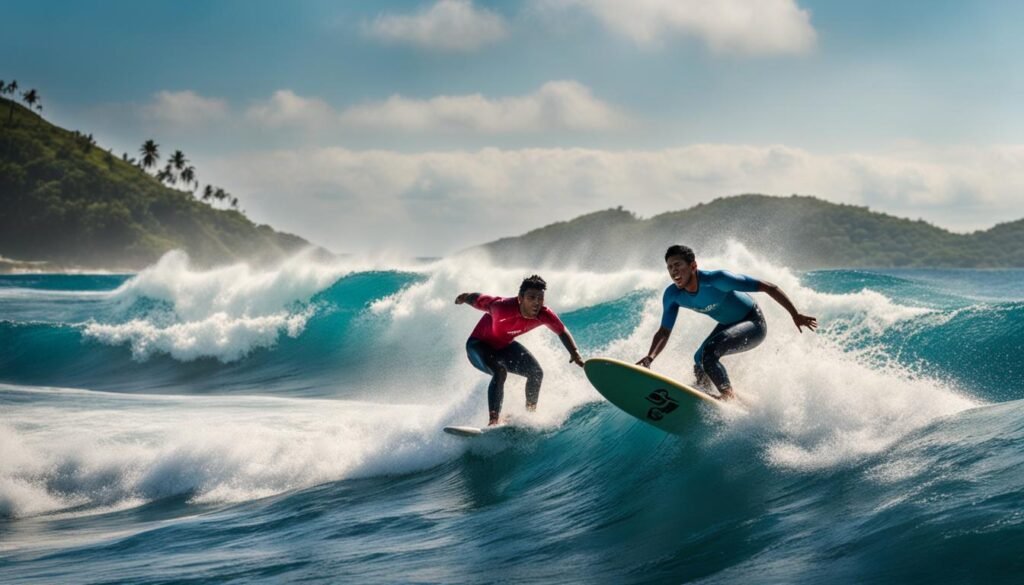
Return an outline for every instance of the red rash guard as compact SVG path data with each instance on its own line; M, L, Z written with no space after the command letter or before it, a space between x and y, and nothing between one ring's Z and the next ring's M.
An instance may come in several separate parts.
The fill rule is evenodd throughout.
M559 336L566 331L565 327L556 314L546 306L542 307L536 319L526 319L521 314L518 298L504 298L484 295L480 295L472 306L487 313L480 320L469 337L478 339L497 350L509 345L515 338L543 324Z

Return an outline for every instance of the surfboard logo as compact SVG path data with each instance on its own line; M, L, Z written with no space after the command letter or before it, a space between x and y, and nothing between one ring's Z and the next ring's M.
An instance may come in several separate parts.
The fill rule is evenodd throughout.
M676 409L679 405L677 401L670 397L667 389L656 389L649 394L645 399L655 405L648 410L647 417L654 421L660 421L667 415Z

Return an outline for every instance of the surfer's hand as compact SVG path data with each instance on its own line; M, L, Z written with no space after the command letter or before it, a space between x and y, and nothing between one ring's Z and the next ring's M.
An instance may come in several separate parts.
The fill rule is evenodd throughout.
M799 314L797 314L792 317L798 329L802 334L802 327L806 327L813 332L817 327L817 321L815 317Z
M575 364L581 367L584 367L584 362L582 358L579 353L573 353L570 358L570 362Z
M639 361L635 364L649 369L652 362L653 362L653 358L650 356L646 356Z
M466 302L466 297L471 293L462 293L457 296L455 300L455 304L462 304Z

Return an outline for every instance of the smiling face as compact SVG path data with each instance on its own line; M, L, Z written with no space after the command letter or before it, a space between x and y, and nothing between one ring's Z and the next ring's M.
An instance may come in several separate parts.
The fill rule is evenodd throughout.
M544 291L537 289L527 289L518 296L520 311L523 317L529 319L536 319L544 305Z
M696 283L694 279L694 275L697 269L697 261L687 262L683 256L677 255L673 255L666 258L666 266L671 279L679 289L687 289L692 290L696 288Z

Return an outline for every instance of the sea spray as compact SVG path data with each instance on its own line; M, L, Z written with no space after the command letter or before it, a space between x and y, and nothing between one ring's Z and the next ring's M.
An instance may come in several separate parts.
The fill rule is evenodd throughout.
M438 424L484 424L487 378L468 364L463 344L481 312L452 303L457 294L468 290L513 297L528 271L496 265L493 259L478 254L402 268L413 275L350 306L327 291L343 290L347 298L395 273L376 273L356 261L327 266L299 257L273 269L257 270L244 264L213 270L193 270L183 255L173 254L120 286L113 295L122 307L150 300L169 311L84 327L85 339L131 348L135 356L166 355L162 369L206 357L228 364L204 367L206 388L232 388L239 403L195 402L180 393L178 409L134 410L133 401L112 407L146 422L124 428L158 428L152 416L192 420L200 403L208 426L232 431L193 434L162 430L164 448L130 456L113 466L129 470L102 497L92 488L61 491L100 505L127 498L151 499L184 492L197 501L238 501L356 476L352 468L391 470L386 461L394 446L359 435L408 433L407 424L416 419L415 442L431 444ZM894 358L880 364L875 357L886 349L874 341L882 332L930 315L935 309L904 306L871 290L835 294L818 292L803 285L798 274L762 259L737 243L721 255L697 259L704 269L726 268L780 284L802 311L820 317L819 333L798 332L786 312L765 295L754 295L766 312L770 333L765 344L745 354L724 358L737 390L751 402L749 413L717 422L716 441L743 441L774 466L805 469L842 465L883 450L900 437L936 419L979 404L948 383L919 373ZM600 344L581 346L585 357L603 355L633 362L646 353L661 316L660 296L669 279L661 268L604 273L568 270L543 271L550 287L546 302L571 325L616 331ZM506 385L505 416L515 422L541 431L561 428L582 406L603 402L552 334L543 329L522 338L546 370L538 413L525 413L522 380L512 375ZM654 364L654 370L689 383L693 353L714 324L702 316L688 312L681 316L668 347ZM282 445L334 436L351 451L331 454L327 472L312 464L299 473L289 463L305 460ZM269 394L294 382L310 387L310 398L266 405L295 413L292 419L276 421L249 404L263 404L251 394ZM40 454L39 458L78 472L82 485L91 485L89 457L74 449ZM104 434L71 417L66 428L54 420L49 431L76 433L82 446ZM280 454L269 459L228 444L231 435L266 438L256 451ZM446 447L412 454L412 460L437 462L459 455ZM338 424L309 438L293 427L317 428L317 414ZM596 317L595 306L603 306L600 323L588 323L581 316ZM341 311L352 317L347 329L336 326ZM234 377L214 386L206 381L219 376ZM22 444L32 432L15 427ZM127 443L138 440L130 432L121 439ZM286 363L273 360L274 355L289 356ZM332 346L332 336L349 340ZM318 394L337 402L311 400Z
M519 429L490 444L475 445L438 431L445 424L483 424L488 378L467 364L463 343L481 313L452 303L456 293L473 290L511 296L523 277L538 271L550 282L548 301L578 337L584 357L604 355L633 362L646 352L661 317L660 294L669 283L658 254L643 254L637 266L597 273L564 264L553 270L506 266L499 260L475 254L426 263L346 260L298 288L263 273L281 268L233 268L240 282L190 267L184 274L203 295L152 284L145 292L112 292L134 278L78 284L82 276L35 276L35 284L0 276L0 288L22 289L0 302L0 473L0 582L229 580L488 583L498 574L523 582L921 582L1016 582L1024 568L1020 561L1023 379L1013 359L1024 341L1023 272L888 274L850 270L799 274L736 246L697 258L702 268L727 268L780 284L802 311L820 318L818 333L798 333L787 313L764 295L754 295L765 311L770 332L763 346L723 359L749 408L713 413L684 437L667 435L618 411L596 394L552 334L542 329L521 338L546 371L538 413L524 412L522 379L508 378L505 414ZM303 314L302 328L277 328L273 343L242 339L199 355L169 351L179 340L163 340L143 360L132 358L132 338L108 343L84 334L88 318L108 326L140 321L156 330L192 327L221 312L228 321ZM699 314L683 313L654 370L689 382L692 354L714 323ZM991 283L998 299L959 294L980 282Z

